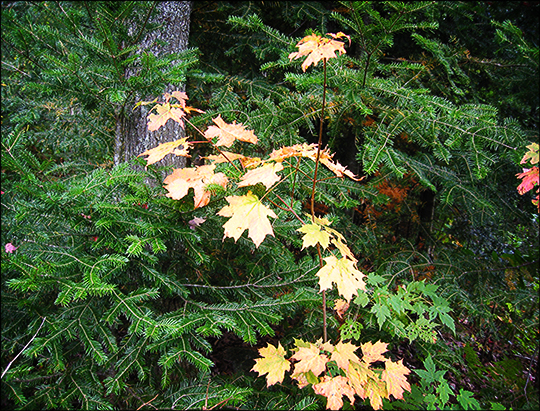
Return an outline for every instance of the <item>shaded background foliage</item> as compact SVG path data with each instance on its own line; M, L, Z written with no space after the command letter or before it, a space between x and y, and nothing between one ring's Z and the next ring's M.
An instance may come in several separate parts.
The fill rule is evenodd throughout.
M423 369L423 360L431 355L456 392L470 389L484 408L497 401L506 407L535 409L538 405L538 217L529 197L517 194L519 163L528 143L538 139L538 2L427 2L415 12L393 2L213 2L193 1L189 50L178 57L135 54L138 38L157 28L148 22L154 2L2 2L2 372L40 328L38 335L2 379L3 405L9 408L138 408L145 403L160 408L242 407L247 409L316 408L324 404L313 395L288 383L267 389L263 380L250 371L257 348L280 340L285 347L295 338L318 339L322 322L314 259L302 247L293 222L279 218L275 224L276 238L267 238L257 250L245 239L222 242L222 219L214 215L223 199L195 212L190 199L175 202L163 196L161 167L136 172L129 162L112 168L116 116L136 104L134 95L161 95L167 83L185 84L190 105L207 111L191 119L200 129L218 114L251 127L262 141L246 154L262 156L283 145L316 141L322 81L321 67L302 75L298 64L287 59L297 40L312 30L322 33L343 31L354 36L346 56L329 66L329 107L324 139L341 163L367 178L361 184L331 180L320 185L317 212L332 219L333 227L345 234L364 270L384 278L389 290L421 280L439 287L440 296L451 303L457 333L443 327L437 330L437 344L397 336L390 319L381 327L371 306L356 305L354 318L364 327L359 341L384 339L410 369ZM474 150L463 141L444 158L433 144L414 134L414 126L441 117L456 126L474 125L479 118L496 131L488 135L505 144L486 145L477 151L488 158L474 175ZM298 180L293 207L301 213L311 185ZM380 148L382 135L389 135L393 151L378 163L369 152ZM339 339L340 318L331 317L330 339ZM404 13L405 27L385 25L397 13ZM123 69L142 66L139 75L124 79ZM412 126L393 127L400 110ZM190 162L197 165L208 152L199 147ZM360 17L365 31L354 31L349 23ZM208 220L194 229L188 222L198 216ZM438 103L441 115L424 113ZM411 394L405 404L423 405ZM195 140L202 139L188 126L186 133ZM4 247L8 242L19 248L9 254ZM420 374L410 378L419 388Z

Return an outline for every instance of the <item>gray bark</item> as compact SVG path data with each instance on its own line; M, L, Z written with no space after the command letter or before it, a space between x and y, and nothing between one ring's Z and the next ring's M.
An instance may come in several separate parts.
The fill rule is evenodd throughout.
M185 133L178 123L170 120L158 130L152 132L147 130L147 118L149 110L147 106L141 106L136 109L126 108L125 117L117 119L117 124L114 159L115 165L127 161L149 149L156 147L161 143L173 141L184 137ZM192 6L192 1L163 1L157 4L158 13L155 21L162 24L159 30L149 33L141 42L140 51L148 51L157 56L178 52L186 50L188 42L190 25L190 17ZM161 165L171 165L177 168L186 166L186 158L169 155L156 164ZM180 84L169 84L163 92L170 92L176 90L184 91L185 86ZM150 101L159 96L138 96L138 100ZM155 41L162 41L168 44L160 45ZM125 76L129 78L129 71Z

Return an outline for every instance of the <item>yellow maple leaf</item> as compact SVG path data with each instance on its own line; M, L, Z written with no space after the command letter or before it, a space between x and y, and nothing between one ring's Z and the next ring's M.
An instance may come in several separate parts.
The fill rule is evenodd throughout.
M327 231L322 231L320 225L315 223L306 224L296 230L304 234L303 238L303 245L302 249L311 246L315 246L318 242L325 250L329 245L330 240L330 236Z
M527 146L526 146L529 150L524 156L520 162L520 164L525 164L529 159L531 163L531 164L535 164L539 162L539 148L540 150L539 144L535 143L533 143Z
M225 163L229 161L233 161L238 159L242 162L243 158L244 159L250 158L240 154L236 153L227 151L223 151L220 153L215 155L211 155L204 157L203 158L207 159L213 162L214 164Z
M306 376L306 373L299 373L291 375L291 378L297 381L298 385L299 388L301 389L307 386L309 383Z
M386 382L386 387L388 396L393 395L397 399L403 399L403 391L406 390L411 391L410 385L406 379L406 375L410 373L410 370L402 364L403 359L397 362L393 362L389 360L385 364L385 369L381 375L381 379Z
M184 127L184 122L182 118L185 116L185 112L180 108L170 104L171 103L167 102L163 104L157 104L152 110L156 110L157 114L155 113L150 113L148 117L148 130L152 131L156 131L161 127L170 119L174 120L180 124L183 129Z
M381 354L387 352L387 348L388 344L383 342L379 341L373 344L369 341L361 345L363 356L362 360L369 365L377 361L387 361L388 359Z
M384 382L378 379L368 379L368 380L364 387L364 392L365 398L369 398L371 405L374 410L382 409L382 398L387 398L387 394L386 387Z
M319 270L316 274L319 278L320 291L332 288L332 283L336 284L339 294L343 296L347 301L351 300L353 295L357 295L357 290L361 289L365 291L365 283L363 280L364 274L359 271L355 266L355 262L346 258L337 259L334 255L324 258L326 265Z
M237 241L245 230L248 229L248 235L253 241L257 248L267 235L274 235L268 216L277 218L277 216L273 211L262 204L258 197L249 191L248 194L241 196L229 196L225 198L230 204L222 208L217 214L226 217L231 217L223 226L225 229L224 238L229 237L233 238Z
M343 370L347 371L349 367L349 360L357 363L361 361L358 356L354 353L358 348L360 348L349 342L345 343L341 341L335 345L334 350L331 355L331 360L337 362L335 363Z
M326 363L329 361L327 356L323 354L320 354L320 349L315 344L309 343L309 347L300 347L296 353L290 358L299 361L296 365L295 363L294 374L305 373L311 371L315 376L319 376L326 368Z
M258 349L262 358L255 359L255 364L251 370L257 372L261 375L268 374L266 377L267 381L267 387L278 382L282 382L286 371L289 371L291 363L285 358L286 352L279 342L277 348L270 344L265 348Z
M147 166L157 162L163 159L167 155L172 153L178 156L190 157L189 150L192 144L187 141L187 137L171 142L163 143L152 149L147 150L138 156L149 155L146 159L147 163ZM181 149L177 148L182 145Z
M350 37L340 32L339 34L327 33L335 39L330 39L313 34L305 37L297 43L298 51L289 54L289 60L296 59L304 56L308 56L301 66L304 72L312 63L315 67L321 59L336 58L336 50L340 54L346 53L343 42L336 40L336 38L344 36L350 38Z
M255 185L258 183L262 183L268 189L281 178L275 173L283 170L283 165L280 163L272 163L274 164L267 163L255 169L249 171L241 178L241 182L237 185L240 187L245 186Z
M204 135L208 140L212 140L214 137L218 137L218 141L214 144L217 146L224 146L229 147L237 140L248 142L256 144L258 140L253 131L244 129L246 128L241 123L237 124L236 123L230 124L226 123L219 114L216 118L212 119L216 125L209 126Z
M313 385L314 392L317 394L322 395L327 397L327 402L326 409L337 410L343 408L343 402L342 398L344 395L348 397L351 402L351 405L354 404L354 391L348 383L348 379L342 376L329 377L325 375L323 381L317 384Z
M204 165L193 168L185 168L175 169L172 174L166 177L164 181L164 186L168 191L167 197L178 200L182 198L188 194L190 188L194 189L194 208L202 207L208 204L212 193L206 190L207 185L212 184L220 185L225 188L228 182L227 177L222 173L218 173L214 174L215 165Z
M369 365L362 361L363 362L351 362L349 366L348 370L346 370L346 375L349 379L349 383L355 391L362 399L366 398L364 387L369 379L376 379L377 375L369 367Z

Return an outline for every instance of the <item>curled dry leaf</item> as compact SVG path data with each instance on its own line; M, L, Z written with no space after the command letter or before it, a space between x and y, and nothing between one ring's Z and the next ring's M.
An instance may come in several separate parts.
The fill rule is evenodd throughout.
M345 313L348 309L349 307L349 303L346 301L342 299L337 299L339 300L336 300L334 308L339 317L340 317L342 320Z
M190 157L189 150L192 144L187 141L187 137L171 142L163 143L152 149L147 150L139 155L140 156L149 155L146 159L147 163L147 166L155 163L163 159L167 155L172 153L178 156Z
M309 158L313 161L316 161L317 155L317 144L309 144L303 143L274 150L270 155L270 159L280 162L291 157L302 157ZM366 177L357 178L350 170L338 163L332 160L333 155L328 152L328 150L324 149L319 152L319 161L337 176L342 177L346 176L356 181L359 181Z
M237 140L248 142L256 144L258 140L253 131L244 129L246 128L241 123L237 124L236 123L230 124L226 123L219 114L217 118L212 119L216 125L209 126L204 135L208 140L212 140L215 136L219 138L215 144L217 146L224 146L229 147Z
M227 177L222 173L218 173L214 174L215 165L204 165L193 168L187 168L175 169L173 173L164 180L165 187L168 191L167 197L179 200L188 194L190 188L194 189L194 208L202 207L208 204L212 193L206 190L206 186L210 184L216 184L225 188L228 182Z

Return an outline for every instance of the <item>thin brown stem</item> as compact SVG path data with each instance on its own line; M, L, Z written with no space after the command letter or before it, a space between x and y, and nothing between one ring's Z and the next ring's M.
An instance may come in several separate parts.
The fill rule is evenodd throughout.
M227 156L224 152L211 141L207 140L226 160L239 172L241 172L241 171ZM204 137L204 133L199 129L192 123L187 119L184 120L190 125L200 134ZM242 166L244 169L243 165Z
M324 116L326 101L327 73L327 60L325 57L323 61L324 78L323 85L323 92L321 113L320 122L318 141L317 151L311 196L311 213L312 221L315 221L315 196L317 181L318 168L320 161L320 156L322 144L322 140ZM323 336L323 342L327 342L327 329L326 306L326 298L325 289L322 292ZM323 266L323 260L319 242L317 244L317 249L319 260L319 265L321 269Z
M297 214L292 207L293 206L288 205L286 201L281 198L278 194L274 193L274 196L275 194L277 198L285 204L287 208L285 209L281 207L273 202L271 203L273 204L277 207L285 211L289 211L304 225L305 223Z

